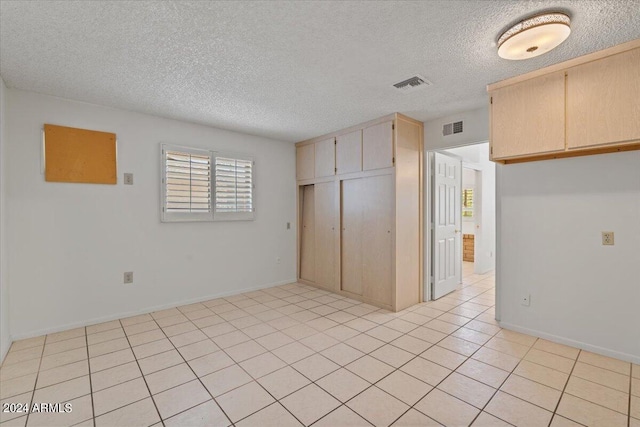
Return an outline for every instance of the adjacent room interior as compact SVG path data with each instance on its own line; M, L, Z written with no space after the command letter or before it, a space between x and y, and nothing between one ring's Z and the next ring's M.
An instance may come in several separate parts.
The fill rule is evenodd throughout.
M640 427L640 281L634 267L640 259L640 4L639 0L366 2L32 1L0 1L0 426L431 426L579 426Z

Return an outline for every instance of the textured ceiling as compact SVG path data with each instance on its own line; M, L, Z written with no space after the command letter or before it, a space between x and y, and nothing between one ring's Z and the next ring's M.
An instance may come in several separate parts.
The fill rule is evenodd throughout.
M0 1L0 74L10 87L225 128L290 141L306 139L397 111L423 121L487 104L486 84L640 37L640 0L578 1L530 1L314 2L310 1L274 2L102 1ZM499 58L494 44L502 29L527 15L549 9L565 11L572 17L572 35L554 51L529 61L511 62ZM429 88L404 95L390 85L419 73L434 84Z

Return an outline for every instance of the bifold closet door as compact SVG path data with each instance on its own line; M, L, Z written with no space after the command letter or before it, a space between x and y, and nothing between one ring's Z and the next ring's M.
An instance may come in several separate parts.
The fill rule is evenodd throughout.
M363 217L362 183L363 179L350 179L341 181L341 290L349 292L358 295L363 295L363 274L362 251Z
M331 290L335 290L335 226L336 209L335 202L335 182L315 183L314 195L315 211L315 284Z
M314 283L316 278L315 255L315 196L314 185L302 186L302 201L301 205L302 209L301 216L300 267L300 278Z
M372 300L388 305L392 304L393 239L394 175L388 174L362 178L361 196L363 203L363 211L362 256L363 268L362 272L363 296Z

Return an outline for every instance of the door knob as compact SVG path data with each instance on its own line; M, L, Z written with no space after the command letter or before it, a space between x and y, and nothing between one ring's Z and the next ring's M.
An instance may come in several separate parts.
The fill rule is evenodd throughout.
M455 232L457 234L461 232L461 230L456 229Z

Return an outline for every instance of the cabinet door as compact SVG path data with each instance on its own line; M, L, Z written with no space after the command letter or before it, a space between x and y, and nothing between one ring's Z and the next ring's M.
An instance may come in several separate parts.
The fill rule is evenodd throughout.
M363 277L362 250L363 218L362 179L350 179L341 181L341 289L361 296L363 292L363 287L362 283Z
M491 137L492 159L497 160L505 158L564 151L565 147L565 112L564 72L558 72L498 89L491 93L492 100L491 109Z
M315 281L316 285L324 287L331 290L335 288L335 224L336 213L335 200L335 188L336 184L333 182L315 184Z
M363 170L370 170L391 167L393 166L393 158L394 154L393 149L393 121L382 123L363 129L362 141L363 159Z
M361 191L363 203L362 263L363 269L362 277L363 289L363 296L384 304L392 305L393 278L392 280L393 244L394 176L390 174L370 177L362 179L362 187Z
M632 50L574 67L567 71L567 146L571 149L640 140L640 47Z
M302 194L302 201L300 245L300 278L311 282L315 282L315 198L314 185L308 185L303 187Z
M338 174L342 174L362 171L362 130L357 130L357 131L338 136L336 139L336 165Z
M310 145L296 146L296 176L298 180L314 178L315 172L314 173L315 163L314 159L315 149L314 144L308 144Z
M335 175L335 142L334 138L333 138L315 143L315 177L323 177Z

